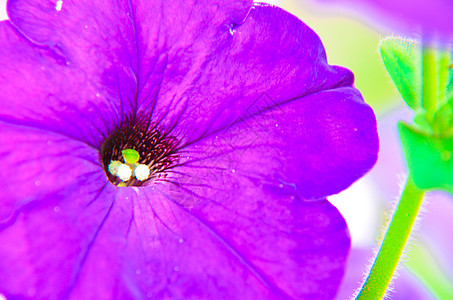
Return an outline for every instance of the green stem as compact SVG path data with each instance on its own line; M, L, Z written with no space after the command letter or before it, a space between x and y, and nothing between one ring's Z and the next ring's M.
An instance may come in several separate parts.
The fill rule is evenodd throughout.
M385 236L378 254L369 274L356 300L371 300L382 299L390 283L411 232L414 223L424 196L424 191L416 187L410 175L395 212L393 216Z
M447 90L447 86L448 82L447 82L449 74L450 60L451 59L450 54L450 49L447 47L443 48L440 52L439 50L438 66L437 71L439 80L438 81L438 86L437 84L438 92L438 98L440 103L444 103L447 99L445 99L446 95L445 94Z
M427 114L427 120L430 124L432 122L436 108L436 103L438 98L437 91L437 84L436 55L436 50L433 46L428 43L424 43L423 46L422 73L422 107L426 110Z

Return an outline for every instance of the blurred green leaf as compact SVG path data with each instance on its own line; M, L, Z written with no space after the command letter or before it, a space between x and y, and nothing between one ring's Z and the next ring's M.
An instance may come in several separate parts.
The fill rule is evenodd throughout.
M421 86L422 81L421 76L421 60L420 49L416 43L400 38L390 37L381 41L380 48L381 55L385 66L394 83L408 106L415 110L421 106Z
M439 135L446 136L450 136L453 134L452 130L453 126L453 103L451 102L446 102L440 107L436 110L432 124L432 126L433 132Z
M453 193L453 138L444 138L427 135L420 132L407 124L400 122L398 125L401 139L404 151L410 174L412 174L416 186L422 189L441 189Z

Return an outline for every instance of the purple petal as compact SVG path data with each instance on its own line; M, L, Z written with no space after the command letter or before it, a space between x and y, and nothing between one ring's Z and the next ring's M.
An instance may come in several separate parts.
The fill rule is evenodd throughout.
M339 89L318 93L290 102L238 123L227 130L183 149L191 159L183 162L182 172L196 172L191 168L200 168L204 170L211 168L219 168L229 175L233 172L244 178L254 178L258 182L264 182L270 187L285 193L296 194L305 199L314 199L340 192L370 169L376 161L378 145L373 112L363 101L360 94L354 88L339 88Z
M202 43L206 49L215 49L215 57L205 54L203 67L200 75L199 64L187 63L197 70L184 69L185 79L192 84L177 84L178 101L173 101L176 95L166 93L167 85L181 77L178 72L166 68L169 80L160 82L161 93L157 104L147 103L152 107L150 113L157 111L153 119L159 119L162 114L164 118L161 122L180 136L184 136L186 144L239 121L298 98L315 94L309 101L314 101L320 91L351 85L353 80L352 74L345 69L328 66L322 45L317 36L298 19L275 7L257 6L252 9L243 24L230 28L234 34L228 33L218 48L196 35L194 43ZM357 103L357 108L347 117L351 120L363 120L364 130L358 130L359 124L336 124L334 130L329 111L319 119L319 129L303 133L300 141L315 140L310 145L311 149L295 149L304 157L301 162L293 158L294 168L285 173L295 174L289 178L277 177L291 184L296 184L304 197L319 197L338 192L348 186L372 166L376 158L377 144L374 127L374 116L366 105ZM59 22L66 22L67 18L58 16L63 12L67 15L82 9L70 7L58 12L45 6L16 5L14 1L9 5L13 21L21 26L36 39L50 38L47 31L34 30L29 19L21 17L27 9L35 10L39 8L44 11L42 16L37 13L42 20L50 14ZM98 124L90 128L90 135L93 131L108 132L112 113L107 112L106 128L101 128L100 114L87 119ZM347 132L353 143L363 137L365 142L354 145L348 137L343 142L336 141L338 134ZM339 94L338 99L344 97L346 107L348 101L362 102L359 95L348 98L348 93ZM96 45L96 35L82 38L84 45ZM225 24L228 14L219 15L218 26ZM315 118L303 121L305 127L315 124ZM300 166L305 170L306 178L296 175ZM61 38L70 43L65 35L67 28L63 26ZM14 107L5 109L10 113L22 109ZM178 57L170 57L179 67ZM163 35L178 34L176 29ZM328 156L331 164L323 164ZM298 140L289 135L286 140ZM325 143L326 151L319 150ZM71 20L77 24L78 16ZM193 9L199 13L197 5ZM190 17L196 19L199 14ZM65 120L71 120L62 114ZM307 47L299 47L301 43ZM143 8L138 6L137 11ZM75 103L84 103L71 100Z
M52 297L62 298L69 294L72 298L85 299L140 298L146 296L154 298L251 299L255 298L280 299L291 297L310 299L332 299L343 273L343 264L349 248L349 238L344 220L335 208L325 200L312 204L291 200L289 196L276 198L263 191L256 196L256 188L252 186L253 197L246 196L231 199L233 203L226 207L213 203L199 211L197 206L189 210L151 189L119 189L116 197L106 190L96 199L95 206L87 206L83 209L69 198L59 200L58 211L54 207L51 198L29 210L23 210L14 225L4 230L0 236L0 253L3 259L0 290L8 297L27 296L40 299Z
M59 194L63 197L73 196L77 200L79 192L85 191L82 187L99 188L99 182L108 183L98 160L98 151L80 142L52 132L4 123L0 123L0 142L2 154L2 172L0 172L0 180L5 183L0 192L1 205L0 210L0 224L4 223L14 216L14 211L33 202L47 201L48 195ZM97 182L92 182L94 177Z
M97 150L89 148L84 144L53 133L1 123L0 142L2 146L2 164L5 168L0 175L0 179L7 184L0 190L0 292L9 298L47 298L51 295L55 298L63 298L74 279L74 275L83 258L83 254L93 238L106 210L114 198L114 187L108 184L103 171L93 160L97 159Z
M41 299L52 297L91 298L101 299L141 297L148 294L152 297L223 299L276 298L332 299L342 277L345 259L349 248L349 237L344 220L335 208L326 201L304 202L291 195L278 195L266 185L258 185L255 178L231 177L229 170L219 172L220 163L202 173L194 174L182 169L185 174L178 187L168 182L141 189L127 188L114 189L106 180L101 168L91 162L95 153L82 143L51 133L5 125L1 140L13 146L7 161L18 174L5 174L4 182L11 177L21 181L10 186L21 186L21 191L4 190L2 210L14 204L14 214L2 222L0 240L0 255L3 259L0 268L0 292L9 297L29 297ZM207 181L210 185L197 183L193 180ZM227 162L231 157L217 157ZM38 186L29 176L40 181ZM194 182L181 182L187 177ZM197 195L200 189L207 195ZM20 276L10 276L19 272Z
M0 75L0 85L2 92L2 104L0 108L0 120L19 125L30 126L55 132L99 146L103 137L111 126L120 119L119 115L125 105L119 96L117 87L107 86L99 81L93 74L82 69L76 65L66 65L65 58L45 46L36 46L29 42L7 22L0 22L0 64L2 71ZM116 101L106 101L114 95Z
M232 257L237 256L255 276L254 280L258 280L270 293L278 299L289 297L305 299L331 299L335 293L343 274L344 260L349 248L349 235L341 217L328 201L321 201L314 204L300 201L289 195L279 197L269 193L265 186L257 187L255 182L250 180L241 184L233 182L229 188L231 198L226 199L219 193L220 187L213 187L211 193L218 194L189 209L208 225L212 232L222 238L221 242L231 249ZM238 272L229 272L236 277ZM228 189L226 180L223 188ZM247 277L240 278L248 283ZM248 289L244 286L241 290Z
M295 99L329 89L353 85L353 74L345 68L328 66L323 46L317 35L297 18L276 7L255 4L247 16L244 22L231 28L224 28L219 35L216 47L211 48L201 62L192 65L185 75L183 83L162 82L160 97L153 110L157 116L164 115L164 123L184 135L189 143L228 126L232 123ZM167 68L168 76L180 77L179 73ZM183 59L176 59L176 64L185 64Z
M352 85L353 77L348 70L327 65L321 42L311 30L294 17L275 7L256 6L247 14L251 3L226 1L221 5L208 1L195 4L158 2L123 4L64 2L60 11L53 2L29 1L10 1L9 12L13 26L1 22L1 67L7 71L1 79L5 105L0 107L1 147L8 171L1 179L11 184L2 196L0 230L0 291L8 297L62 298L174 298L237 299L276 298L332 299L343 273L349 242L346 225L339 212L324 199L326 195L340 191L369 169L376 160L377 140L374 116ZM100 144L123 119L144 112L182 141L179 151L180 161L166 177L148 187L115 188L108 182L98 157ZM23 274L12 276L23 268Z
M350 240L343 217L326 201L304 202L291 194L283 195L256 178L239 175L249 170L252 175L257 162L251 161L242 168L238 168L238 178L225 164L240 162L233 159L242 152L224 151L232 155L212 157L204 172L190 172L191 166L179 169L185 176L177 179L178 185L171 184L172 176L164 183L145 188L119 188L115 194L110 184L103 188L106 179L101 168L91 161L97 153L82 143L52 133L6 125L2 135L2 145L10 145L8 161L17 174L5 174L4 183L10 177L20 180L11 187L21 187L17 198L31 201L15 207L15 214L4 222L0 239L0 253L4 263L0 269L0 291L8 297L30 296L34 298L63 297L108 299L149 295L159 297L222 299L247 298L284 298L288 296L298 298L331 299L341 279ZM29 178L29 174L42 181L38 186ZM226 136L235 137L233 127ZM19 270L23 270L20 276L10 276ZM223 143L234 142L223 137ZM39 193L40 186L45 186L44 192ZM20 164L24 160L30 164Z
M252 4L245 1L232 1L220 4L210 2L193 4L184 2L185 9L179 4L161 4L157 2L132 3L130 7L105 4L64 2L61 11L56 11L54 2L9 1L9 14L13 24L34 41L45 45L75 68L83 69L94 86L91 90L101 90L97 87L104 85L110 93L105 96L109 102L116 103L113 99L118 93L116 86L122 86L121 107L114 106L115 111L123 113L139 107L154 114L154 120L164 118L163 124L184 134L190 142L226 126L233 122L264 110L269 103L262 103L263 98L270 97L275 105L297 98L324 90L353 84L353 76L348 70L328 65L321 42L314 32L293 16L278 8L267 6L256 6L247 14ZM72 80L71 84L77 88L82 85L80 81ZM156 11L156 19L148 17L148 11ZM88 120L99 120L100 116L94 115ZM92 91L88 96L94 97L98 92ZM58 101L73 102L62 97ZM109 32L109 40L104 36L104 32ZM120 29L115 25L119 23L123 24ZM102 126L95 124L98 131Z
M252 6L252 0L225 0L220 2L211 0L173 1L132 1L132 8L134 16L134 25L137 30L136 35L137 51L139 55L138 86L139 84L138 101L142 108L158 114L157 119L169 112L171 106L185 107L187 104L194 107L207 104L204 100L212 101L212 95L207 99L187 98L187 91L197 84L197 78L206 75L205 67L220 55L221 49L227 44L231 44L231 37L230 32L234 27L243 22ZM218 102L229 96L223 92L221 99L214 101ZM210 78L215 82L218 78ZM155 12L151 18L150 12ZM198 86L197 89L206 87Z
M45 51L31 50L23 54L27 55L27 62L17 61L10 54L6 66L12 69L20 68L30 74L39 72L40 67L56 60L62 65L51 74L59 74L55 83L49 72L40 72L39 77L51 81L44 84L45 96L43 100L36 100L37 105L70 106L70 110L80 110L98 131L105 132L103 116L108 118L107 122L121 115L136 113L141 105L147 110L153 108L157 99L164 99L165 110L169 108L168 97L160 96L170 90L174 96L185 89L185 82L192 79L189 75L195 71L199 72L200 67L209 57L220 42L219 30L223 31L222 37L229 34L229 29L243 20L252 5L252 1L224 1L221 5L214 1L196 1L192 3L185 1L171 3L167 1L110 2L100 1L87 3L64 1L59 11L54 1L13 1L8 1L8 11L12 24L33 42L43 46ZM10 96L10 104L0 112L8 117L16 111L22 111L24 107L16 98ZM21 74L13 72L4 76L12 81L2 83L11 90L22 90L22 86L17 86ZM16 46L10 42L10 47L5 50L4 54L26 47L23 42ZM22 93L35 99L36 86L30 86ZM66 94L52 92L49 98L49 92L57 89L64 90ZM92 107L93 112L89 115L82 108ZM102 101L107 107L100 107L98 101ZM68 128L64 122L58 126ZM58 119L68 120L59 114ZM78 91L90 88L84 93Z
M91 161L97 153L83 144L52 133L3 124L1 137L2 145L11 145L10 154L4 161L12 164L5 167L12 173L4 174L3 183L10 177L18 181L11 184L11 189L2 190L2 212L15 212L1 222L0 249L1 262L0 269L0 291L8 297L25 296L35 298L61 297L109 299L150 295L154 297L225 299L300 297L318 299L330 299L335 292L341 278L345 259L349 246L349 239L345 223L338 211L326 201L312 203L302 202L290 196L279 196L269 192L266 186L257 187L254 180L229 180L223 183L224 193L218 194L219 182L214 176L229 176L220 172L206 173L202 179L210 181L212 186L203 189L213 195L210 202L191 196L184 187L169 190L169 183L142 189L125 188L116 190L106 181L101 168ZM182 206L170 200L173 196L178 202L189 203Z

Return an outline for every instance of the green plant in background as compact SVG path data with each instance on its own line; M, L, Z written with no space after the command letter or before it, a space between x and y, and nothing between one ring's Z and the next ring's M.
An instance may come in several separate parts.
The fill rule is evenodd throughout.
M450 57L450 50L447 46L424 41L422 46L414 41L393 37L382 40L380 49L384 64L393 81L407 104L414 112L414 120L411 124L400 122L398 127L409 171L407 182L386 234L383 241L377 257L357 299L381 299L385 294L405 247L421 205L425 192L433 189L453 192L453 73Z

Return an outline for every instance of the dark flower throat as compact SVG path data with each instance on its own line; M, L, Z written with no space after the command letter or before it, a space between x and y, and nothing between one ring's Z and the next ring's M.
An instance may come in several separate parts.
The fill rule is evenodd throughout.
M110 182L117 186L141 186L148 185L158 179L165 178L168 172L173 166L177 164L178 158L176 151L178 140L173 137L146 118L131 117L122 122L107 138L102 144L100 152L104 170ZM140 157L138 163L147 165L150 170L150 174L149 178L143 181L138 180L133 176L126 182L121 181L117 176L113 175L109 172L109 165L111 161L120 161L125 164L121 151L126 149L134 149L139 153Z

